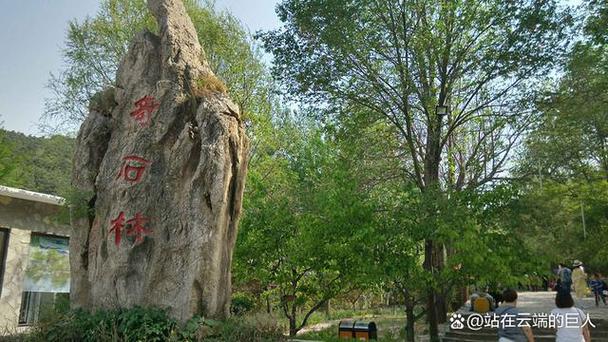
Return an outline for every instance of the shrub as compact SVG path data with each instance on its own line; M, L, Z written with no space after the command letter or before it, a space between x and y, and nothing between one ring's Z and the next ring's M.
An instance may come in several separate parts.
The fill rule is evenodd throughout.
M159 341L166 341L177 327L177 322L169 318L164 310L136 307L131 309L109 310L99 310L93 313L82 310L71 311L64 315L57 315L53 320L42 321L35 326L30 337L35 340L52 341Z
M246 313L251 311L255 306L255 300L249 295L242 292L238 292L233 294L232 298L231 307L231 313L234 315L240 316Z
M281 341L285 340L283 333L283 329L273 317L267 314L257 313L258 314L246 316L239 318L232 318L224 322L221 327L219 341L236 342L260 342Z
M283 340L282 329L276 321L268 315L260 314L229 319L225 321L208 320L201 317L194 317L183 325L168 316L165 310L136 307L130 309L108 310L99 310L93 313L82 310L73 310L63 314L58 314L47 320L39 322L28 333L2 337L2 340L30 342L60 342L82 341L87 342L148 341L169 341L176 342L180 341L251 342L278 341Z

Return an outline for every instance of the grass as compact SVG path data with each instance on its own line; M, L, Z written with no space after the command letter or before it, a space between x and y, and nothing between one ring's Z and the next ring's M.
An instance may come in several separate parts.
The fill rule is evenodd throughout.
M214 74L210 73L206 73L196 80L193 91L193 95L196 97L203 97L207 96L211 93L215 92L216 93L227 94L227 88L225 84L218 78Z
M352 310L337 310L333 312L328 316L323 313L318 313L312 317L308 326L324 322L333 321L332 327L318 331L312 331L298 335L297 339L305 340L328 341L345 341L337 339L338 329L337 325L339 320L349 318L358 320L373 321L376 323L378 331L378 340L387 342L398 341L403 341L405 338L405 316L403 310L394 308L385 308L381 309L356 311ZM423 333L425 328L425 324L420 324L416 326L417 334Z
M395 316L404 317L404 310L401 308L393 307L391 308L381 308L365 310L357 310L347 309L331 310L329 315L323 312L318 311L312 314L307 323L308 326L329 321L353 318L365 319L367 317L371 317L384 316L388 317Z

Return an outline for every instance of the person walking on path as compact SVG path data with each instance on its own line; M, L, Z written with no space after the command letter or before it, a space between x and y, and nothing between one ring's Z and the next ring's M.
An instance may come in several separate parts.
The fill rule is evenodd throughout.
M520 326L518 323L521 316L518 309L516 308L517 304L517 298L518 296L516 291L512 289L508 289L503 292L502 296L504 302L495 310L495 314L499 316L506 316L501 318L501 324L499 325L498 332L499 342L534 342L534 337L530 326ZM507 326L506 321L516 322L514 324Z
M572 271L567 267L565 265L560 263L558 266L558 279L557 290L558 292L570 294L571 290L572 282Z
M572 279L574 290L578 299L582 299L590 292L588 288L587 281L587 275L584 271L583 264L579 260L575 260L573 264Z
M594 273L594 277L595 278L590 281L590 286L594 294L596 307L600 305L599 304L600 298L604 304L605 305L607 305L606 298L606 294L605 296L604 291L608 291L608 287L607 287L605 282L601 279L601 277L599 273Z
M556 308L552 310L551 315L557 319L555 320L557 327L556 338L556 342L590 342L591 338L589 328L587 324L586 315L584 311L578 308L574 307L574 301L571 294L558 292L555 299Z

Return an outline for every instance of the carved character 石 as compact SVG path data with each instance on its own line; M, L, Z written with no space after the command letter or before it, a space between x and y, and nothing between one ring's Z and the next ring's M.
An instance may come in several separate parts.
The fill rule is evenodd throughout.
M123 157L123 163L117 178L122 178L127 181L134 183L136 183L140 181L142 177L145 170L146 166L150 164L150 161L138 156L131 155Z

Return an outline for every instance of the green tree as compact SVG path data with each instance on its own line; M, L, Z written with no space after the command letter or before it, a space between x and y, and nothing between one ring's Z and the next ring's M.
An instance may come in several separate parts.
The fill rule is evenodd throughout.
M71 172L71 162L73 150L73 139L65 136L40 137L28 136L18 132L0 130L0 184L40 192L52 194L64 194L69 188L69 179Z
M606 18L608 5L599 6L599 2L589 1L587 8L589 12L584 22L586 35L586 39L577 43L570 53L564 69L564 73L555 86L540 104L539 123L534 132L528 137L526 154L521 164L520 171L522 175L536 175L564 181L574 178L584 178L590 182L599 177L608 180L608 43L597 29L598 21Z
M244 214L235 254L235 276L240 282L256 281L261 283L268 296L277 296L279 308L289 323L290 335L294 335L307 323L309 316L325 305L327 301L355 286L361 286L370 278L365 277L364 247L371 229L372 214L357 181L349 171L349 160L341 157L334 142L311 124L297 125L290 119L280 122L275 122L280 141L276 149L266 149L264 154L257 154L257 166L250 171ZM298 316L303 309L303 318Z
M583 21L583 38L576 43L570 52L560 77L539 104L538 124L527 138L524 153L518 165L518 175L526 180L525 192L520 200L522 209L517 217L531 229L526 234L535 248L544 251L545 257L553 263L568 262L577 259L584 260L593 269L606 271L605 257L608 250L599 242L606 233L606 201L608 174L608 72L608 43L606 36L605 24L608 12L608 4L601 1L585 1L582 7L585 11Z
M53 95L46 100L45 123L49 131L75 132L88 113L88 104L93 95L114 84L114 78L120 61L127 51L131 40L139 32L145 29L157 32L155 20L148 11L144 0L103 0L97 15L82 22L70 21L63 56L67 66L56 74L52 74L48 84ZM229 13L216 11L212 2L200 3L194 0L185 0L185 6L197 31L199 39L212 69L226 84L231 96L240 107L245 116L268 114L270 110L270 99L271 83L261 59L261 55L253 44L248 33L237 19Z
M9 131L0 131L7 146L11 148L11 154L7 155L7 162L15 166L11 179L5 182L6 185L23 188L28 190L58 195L64 195L69 192L74 139L70 137L58 135L42 137L27 136L21 133Z
M362 110L373 120L381 119L394 126L398 134L404 175L423 192L431 191L438 196L429 200L441 202L446 193L432 189L454 190L475 189L496 180L504 172L512 150L533 119L526 104L533 97L537 76L547 73L561 50L569 16L559 9L555 1L401 1L359 1L335 2L323 0L285 0L278 7L279 18L286 24L283 28L262 35L266 49L275 56L274 74L283 84L289 94L306 98L324 112L347 116ZM427 312L432 340L438 340L437 322L445 319L445 301L436 295L443 290L433 287L432 282L428 285ZM426 236L424 268L433 275L445 266L442 250L445 242ZM451 110L444 116L435 106L448 106Z
M533 182L526 184L524 190L513 204L514 208L512 218L513 224L526 228L519 230L525 249L537 251L538 259L545 263L545 268L554 267L559 263L569 264L576 259L583 260L588 271L608 272L608 264L606 260L608 250L603 243L603 237L608 231L608 202L605 197L608 192L608 182L604 180L598 180L590 182L583 180L575 180L557 181L545 179L542 184Z
M18 171L19 165L19 161L13 151L14 146L9 142L5 135L5 131L0 131L0 184L4 185L13 186L18 186L20 183L16 174Z

